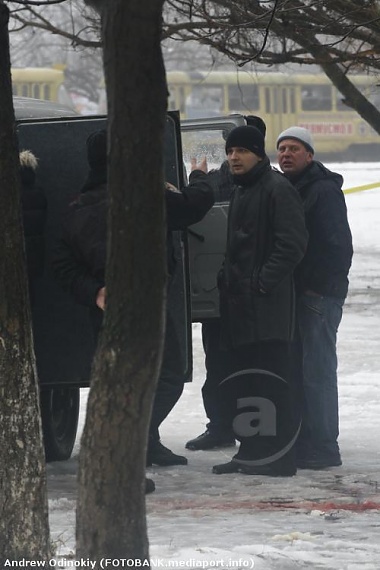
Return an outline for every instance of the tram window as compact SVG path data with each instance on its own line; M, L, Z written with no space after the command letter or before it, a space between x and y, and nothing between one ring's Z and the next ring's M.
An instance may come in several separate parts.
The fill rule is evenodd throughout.
M293 115L296 111L295 96L295 92L293 88L291 88L289 94L290 92L290 111Z
M51 98L51 90L49 85L45 84L43 87L43 99L46 100L50 100Z
M270 113L272 109L271 108L271 93L270 88L266 87L265 90L265 109L266 113Z
M187 118L196 118L212 116L217 116L222 114L224 106L223 86L217 86L197 85L193 87L191 94L187 97L186 104L186 114Z
M380 86L376 85L371 87L370 92L368 97L370 102L380 111Z
M345 104L344 101L344 97L339 91L335 89L336 105L337 112L338 111L342 112L347 111L352 111L351 107Z
M302 108L303 111L327 111L331 110L332 106L332 90L331 86L325 85L304 85L301 90Z
M371 86L368 92L368 88L361 86L356 86L362 94L369 99L370 102L380 111L380 88L376 86ZM338 111L348 111L353 112L354 110L353 108L343 102L345 97L336 89L336 107Z
M249 111L259 110L259 94L257 85L244 85L238 84L236 85L229 85L228 88L229 104L229 108L230 112L235 111L242 111L240 110Z
M276 88L274 91L273 89L273 111L274 113L278 113L279 111L279 92Z
M39 99L40 97L40 85L38 84L34 84L33 87L32 91L33 95L33 98Z
M288 112L287 97L287 91L284 89L282 89L282 112L286 113Z

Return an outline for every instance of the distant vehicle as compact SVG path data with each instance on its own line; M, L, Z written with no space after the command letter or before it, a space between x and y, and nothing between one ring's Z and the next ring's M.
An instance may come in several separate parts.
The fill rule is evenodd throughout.
M360 159L368 160L377 159L380 155L380 136L354 111L344 104L343 97L324 74L288 74L275 72L259 73L240 71L185 72L168 71L167 78L170 95L169 100L169 109L179 109L181 119L194 119L238 113L243 115L252 114L261 116L267 124L266 148L269 155L274 156L276 151L275 145L278 134L289 126L298 125L307 128L312 133L319 156L345 160ZM380 109L380 87L376 78L364 75L351 75L350 78L378 109Z
M38 182L44 189L48 204L45 237L45 273L34 281L34 300L32 311L34 342L41 397L41 411L46 457L48 461L69 459L76 437L79 412L80 388L89 386L91 366L95 345L87 307L76 304L71 296L64 292L53 276L50 263L56 242L60 235L62 216L71 201L76 197L87 177L86 139L90 133L106 126L106 116L83 116L60 104L23 98L14 98L19 150L31 150L39 160L37 175ZM220 256L224 248L224 229L220 232L219 221L225 227L225 204L216 206L215 222L200 231L214 234L210 241L196 232L189 239L194 241L189 252L186 232L175 232L176 259L183 261L177 264L168 299L179 339L183 376L188 379L192 373L192 320L216 316L218 307L215 277L210 272L212 254L216 252L215 274L220 265ZM168 113L165 137L165 179L181 188L184 179L180 124L178 113ZM202 138L205 130L219 128L219 134L244 122L242 117L216 119L212 125L197 126L195 134ZM190 267L194 272L194 280L190 280Z
M19 148L31 150L39 160L37 174L38 182L44 189L48 205L48 215L45 233L45 268L43 276L35 279L32 318L37 369L40 383L42 423L46 456L48 461L69 459L74 445L78 426L80 388L89 386L91 365L95 347L88 308L76 303L70 295L64 292L53 276L50 263L56 242L60 235L62 216L71 201L76 197L87 177L86 139L90 133L106 126L106 116L83 116L60 104L30 99L14 98ZM192 322L218 317L219 304L216 276L224 257L228 203L218 201L201 222L190 227L187 232L175 232L176 258L180 261L172 279L168 300L179 340L183 375L188 380L192 373ZM217 167L225 157L225 135L235 127L246 123L241 115L187 120L180 124L178 111L167 114L164 155L166 180L181 188L185 178L184 167L191 156L203 156L197 153L206 140L218 141L219 152L214 154Z
M72 107L72 102L64 84L65 77L63 69L31 67L26 68L12 68L11 72L12 76L12 88L14 96L38 99L48 101L57 102Z

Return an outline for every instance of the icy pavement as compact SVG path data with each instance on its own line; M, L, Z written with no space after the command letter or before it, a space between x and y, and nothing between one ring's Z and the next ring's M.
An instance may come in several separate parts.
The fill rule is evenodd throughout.
M200 391L204 377L203 353L200 338L200 325L194 325L194 381L187 385L180 401L161 429L163 443L189 459L189 466L149 469L148 473L156 482L156 492L147 497L148 526L152 567L203 568L271 570L323 569L328 570L380 570L380 442L380 312L379 307L380 283L380 243L378 225L380 217L380 189L346 196L354 239L355 254L351 277L351 288L339 333L339 372L342 467L318 471L299 471L295 477L274 479L237 474L217 476L211 473L212 465L229 460L234 451L191 452L184 449L185 441L203 432L205 423ZM77 455L79 447L77 442L73 458L67 462L48 465L50 519L53 539L61 556L65 557L74 551L74 535ZM380 164L361 172L360 166L347 168L346 187L380 179ZM81 426L84 418L86 394L84 390L81 411Z

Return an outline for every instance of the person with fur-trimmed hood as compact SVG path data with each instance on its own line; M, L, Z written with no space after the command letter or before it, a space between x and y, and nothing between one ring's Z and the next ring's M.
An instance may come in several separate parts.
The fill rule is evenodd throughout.
M24 150L19 153L21 185L21 201L26 254L27 270L31 302L34 303L34 280L42 275L44 270L45 254L44 234L47 214L47 202L43 189L36 184L36 170L38 166L38 161L35 155L29 150Z

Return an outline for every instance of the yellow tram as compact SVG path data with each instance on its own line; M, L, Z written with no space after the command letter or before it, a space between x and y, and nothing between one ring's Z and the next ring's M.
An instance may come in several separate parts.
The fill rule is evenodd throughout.
M297 125L305 127L312 133L319 156L327 155L345 159L362 158L380 159L380 136L354 111L343 103L343 97L324 74L287 74L278 72L252 73L240 70L235 71L186 72L170 71L166 74L170 93L169 110L179 109L182 119L209 117L237 113L259 115L265 120L267 127L266 145L268 154L275 155L275 142L279 133L290 126ZM355 75L350 78L378 109L380 107L380 80L366 75Z

